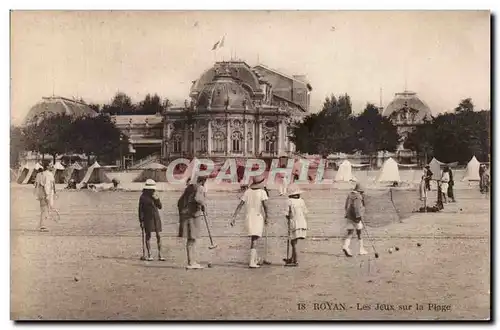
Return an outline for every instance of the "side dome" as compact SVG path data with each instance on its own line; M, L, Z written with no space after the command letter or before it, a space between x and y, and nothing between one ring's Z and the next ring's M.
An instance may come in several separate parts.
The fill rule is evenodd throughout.
M24 122L25 125L30 123L34 120L36 120L41 117L48 115L65 114L69 116L79 117L86 116L95 116L99 114L84 103L73 100L60 97L44 97L41 102L38 103L33 106L25 117Z
M423 121L425 117L430 118L432 114L429 107L419 98L415 92L406 91L401 93L396 93L394 98L385 109L383 112L383 116L387 117L392 118L398 117L396 121L404 121L411 120L411 122L416 123Z
M246 108L249 109L253 108L252 100L248 91L239 84L231 80L220 79L210 83L206 84L200 93L197 101L197 105L199 108L210 109L242 109Z

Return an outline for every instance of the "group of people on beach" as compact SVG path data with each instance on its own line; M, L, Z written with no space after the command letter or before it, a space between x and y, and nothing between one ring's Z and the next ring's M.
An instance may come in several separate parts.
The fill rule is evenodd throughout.
M207 202L205 185L207 177L198 177L195 183L188 182L177 204L179 215L179 225L178 236L186 239L187 269L200 269L204 268L198 261L196 250L196 246L200 236L202 221L206 219ZM229 222L230 226L234 226L240 211L245 207L245 230L250 239L249 260L248 264L249 268L259 268L262 259L258 257L257 244L258 240L263 237L265 227L269 225L269 192L266 187L264 176L257 176L252 179L251 183L244 192ZM301 196L304 192L296 185L292 184L288 189L287 209L284 215L288 229L288 243L292 254L283 259L285 266L298 266L298 241L306 238L308 228L306 216L308 212L305 201ZM161 239L160 234L162 228L159 210L163 207L156 192L156 182L148 178L139 201L139 220L141 228L146 234L146 254L141 259L152 261L151 250L149 241L153 232L156 234L158 250L158 260L163 261L161 254ZM348 257L352 257L350 243L355 230L360 246L360 255L368 253L364 247L362 237L364 210L364 188L358 183L348 195L345 205L345 215L347 230L342 247L344 254Z
M456 202L454 194L454 185L453 172L449 166L444 166L440 179L436 180L438 193L437 196L436 208L439 210L443 209L443 204L448 203L448 198L450 202ZM420 188L420 194L421 200L427 199L427 191L431 191L430 183L434 174L431 170L429 164L424 167Z

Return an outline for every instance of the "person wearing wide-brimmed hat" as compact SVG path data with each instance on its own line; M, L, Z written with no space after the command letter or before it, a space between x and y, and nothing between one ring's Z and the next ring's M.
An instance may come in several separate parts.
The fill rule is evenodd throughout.
M347 234L344 239L344 243L342 247L343 251L347 257L352 257L351 251L349 247L355 229L359 242L359 254L364 256L368 252L365 250L361 234L363 227L363 219L365 211L364 202L364 188L360 183L356 183L354 189L348 195L345 204L345 214Z
M200 228L203 214L206 208L206 195L205 184L207 180L207 177L202 176L197 178L196 184L188 184L178 201L177 205L179 213L179 226L178 237L186 237L187 269L200 269L205 268L197 262L196 247L196 241L200 235Z
M307 224L306 215L308 212L305 202L301 197L302 192L297 185L293 185L288 188L287 212L286 216L288 223L288 232L290 244L292 251L292 257L284 259L286 266L298 266L297 247L297 243L299 239L305 239L307 230Z
M162 204L156 191L156 182L149 178L145 183L142 193L139 200L139 206L138 211L141 228L144 232L146 237L146 241L147 257L143 256L144 260L152 261L150 242L152 232L156 233L158 252L158 260L165 261L161 254L161 241L160 232L162 232L162 225L160 216L158 210L162 208Z
M253 177L253 180L249 187L244 193L239 204L234 213L230 225L234 226L236 218L241 209L245 204L246 208L246 216L245 223L248 234L251 238L250 255L249 268L259 268L256 246L256 242L263 234L264 227L267 223L268 213L268 205L267 207L268 194L265 189L265 177L261 176Z

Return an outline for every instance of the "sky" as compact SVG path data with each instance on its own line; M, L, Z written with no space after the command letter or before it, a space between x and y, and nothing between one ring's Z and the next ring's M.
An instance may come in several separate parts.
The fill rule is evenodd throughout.
M349 93L355 112L361 112L368 101L386 107L397 92L408 90L416 92L435 114L453 109L462 99L471 97L477 109L490 109L490 13L486 11L228 11L193 11L189 12L145 11L132 12L118 11L14 11L11 15L11 119L14 124L20 123L31 107L43 97L52 95L82 98L89 103L108 103L117 91L127 93L137 103L148 93L154 93L180 104L189 97L190 84L218 60L240 59L252 66L260 63L289 75L306 75L313 88L311 96L311 112L319 111L326 96ZM211 47L224 36L224 47L214 52Z

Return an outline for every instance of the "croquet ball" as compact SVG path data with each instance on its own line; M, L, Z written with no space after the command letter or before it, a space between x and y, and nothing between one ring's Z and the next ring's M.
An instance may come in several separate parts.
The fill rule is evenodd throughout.
M393 251L393 248L389 248L388 251L390 253L394 252Z
M399 247L395 247L395 250L398 251L399 251Z
M377 253L375 253L375 258L379 258L379 254Z
M212 264L210 263L209 262L207 266L209 267L207 268L212 268Z
M420 247L421 245L421 243L417 243L417 246Z

